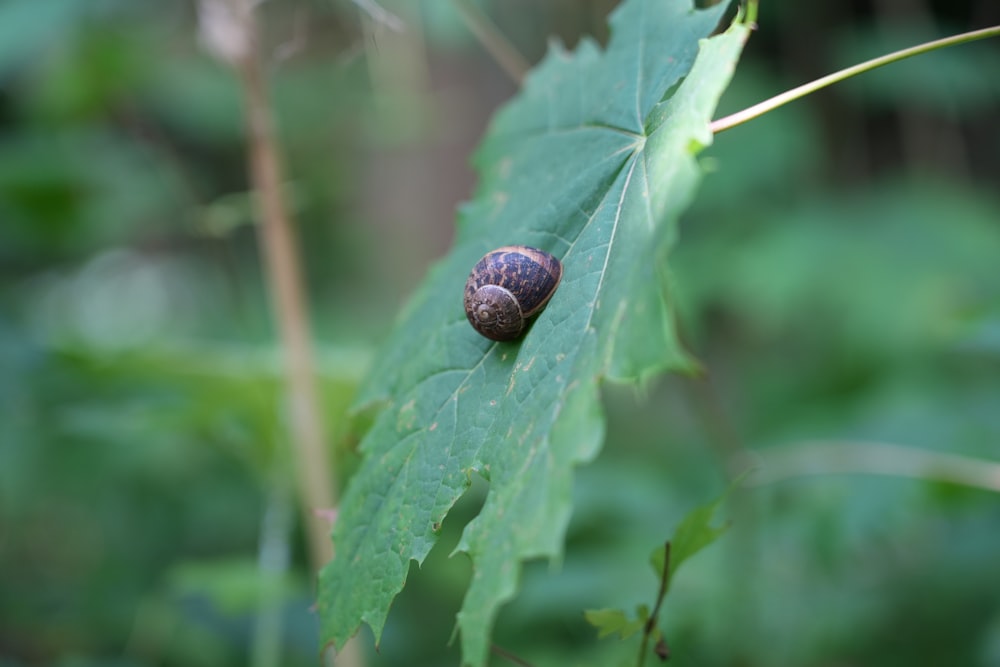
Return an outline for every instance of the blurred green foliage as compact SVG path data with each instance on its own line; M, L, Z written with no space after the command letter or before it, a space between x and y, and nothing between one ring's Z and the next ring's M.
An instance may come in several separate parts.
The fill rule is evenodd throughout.
M250 220L238 83L198 47L195 10L187 4L73 0L12 0L0 5L0 658L4 665L235 665L260 660L261 620L276 612L284 637L280 664L315 664L311 582L293 509L277 353ZM686 338L709 379L667 378L639 392L607 387L608 441L600 460L580 471L573 524L564 563L529 567L518 599L500 613L496 642L538 664L613 664L632 651L597 639L581 610L617 606L630 609L656 593L646 558L689 510L721 492L732 460L746 449L764 456L809 440L875 440L997 461L1000 390L1000 139L996 41L952 49L852 81L717 137L701 195L686 220L671 268ZM414 276L448 243L455 201L468 194L466 158L491 109L513 90L451 14L436 6L416 21L412 3L389 3L423 44L397 53L406 38L364 20L352 3L295 1L264 4L269 52L305 40L301 49L271 68L309 285L332 448L349 472L357 430L343 417L356 383ZM686 564L662 613L674 659L689 664L1000 665L1000 504L995 493L927 479L837 475L796 479L743 491L724 513L735 522L729 534ZM995 2L967 0L946 5L767 2L726 103L730 111L922 35L937 36L998 23ZM445 524L444 537L393 607L380 652L369 664L456 664L457 648L447 643L470 568L447 555L486 491L476 485ZM546 35L604 34L605 3L523 2L483 4L525 53L540 55ZM378 79L373 62L410 57L409 79ZM288 551L286 571L261 566L274 540Z

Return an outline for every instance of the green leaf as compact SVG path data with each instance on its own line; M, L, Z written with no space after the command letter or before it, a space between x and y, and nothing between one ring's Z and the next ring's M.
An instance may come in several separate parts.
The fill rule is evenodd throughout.
M499 605L514 595L524 559L559 556L571 508L572 467L595 457L604 432L598 386L601 378L640 380L666 368L682 368L690 364L677 343L665 294L664 258L676 234L676 218L691 199L701 174L694 154L712 140L707 124L733 69L749 29L740 23L722 35L698 42L718 24L725 6L694 12L684 0L632 0L612 16L612 38L605 52L587 39L571 54L556 46L528 78L521 93L497 115L476 157L481 180L474 200L462 210L456 245L421 284L380 356L359 402L385 404L360 447L365 459L344 496L334 534L337 556L321 573L318 603L324 639L340 647L364 621L379 638L392 600L404 584L411 560L422 561L434 544L442 521L476 473L490 481L490 492L478 517L467 525L457 549L473 558L474 574L458 620L465 664L484 664L490 629ZM564 261L563 283L526 336L516 343L495 343L478 336L467 323L462 304L463 286L473 264L490 249L515 242L551 251Z
M746 474L739 476L721 495L712 501L691 510L682 520L669 543L670 547L670 569L664 594L682 564L688 559L715 541L729 529L729 522L713 527L712 522L718 508L728 497ZM666 561L666 544L654 550L650 557L650 562L658 577L662 577Z
M584 612L585 620L598 629L598 637L603 638L618 633L620 639L626 639L640 631L648 620L648 608L643 605L638 610L638 616L634 619L630 619L624 611L619 609L610 609L588 610Z

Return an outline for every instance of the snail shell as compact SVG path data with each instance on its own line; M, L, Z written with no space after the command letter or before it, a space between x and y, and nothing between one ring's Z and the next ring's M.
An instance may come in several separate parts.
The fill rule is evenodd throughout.
M466 284L464 300L465 311L473 328L487 338L498 341L514 340L522 334L528 320L542 310L558 287L562 273L562 264L552 254L530 247L517 245L498 248L481 258L473 268Z

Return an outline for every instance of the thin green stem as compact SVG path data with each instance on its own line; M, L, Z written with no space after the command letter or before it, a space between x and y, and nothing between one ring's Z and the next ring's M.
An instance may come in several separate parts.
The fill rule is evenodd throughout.
M869 60L826 76L790 90L743 110L712 122L709 129L716 134L736 126L818 90L864 72L907 58L942 48L1000 35L1000 25L959 34L904 49Z

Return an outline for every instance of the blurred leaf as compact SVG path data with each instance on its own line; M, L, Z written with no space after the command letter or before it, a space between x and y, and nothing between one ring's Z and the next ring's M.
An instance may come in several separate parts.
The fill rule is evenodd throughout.
M0 82L9 75L11 71L21 66L52 43L61 39L72 25L74 21L87 11L89 3L85 0L45 0L41 2L30 0L8 0L0 5Z
M170 588L173 593L182 596L205 596L223 612L233 615L250 613L262 604L273 604L293 596L304 588L304 583L287 572L263 575L256 560L245 559L223 559L212 561L194 561L177 563L169 574Z
M624 611L617 609L588 610L584 612L586 620L592 625L598 629L598 638L604 638L617 632L620 639L626 639L641 630L648 619L648 608L644 605L640 605L636 618L630 620Z
M0 220L0 259L21 266L74 254L80 254L125 241L132 235L139 235L157 223L169 229L183 218L178 186L171 168L155 154L121 134L94 127L82 126L48 131L33 130L23 131L7 140L0 154Z
M180 136L208 147L237 147L242 142L243 134L241 101L238 83L225 67L205 54L186 54L185 57L169 58L160 63L156 73L155 82L143 91L143 103L169 128Z
M669 572L665 573L667 548L666 546L656 548L651 555L650 562L658 578L667 577L667 585L664 589L665 595L682 564L697 553L714 542L729 529L728 523L717 526L712 526L712 521L718 508L728 497L740 482L737 478L725 492L713 501L695 508L686 515L676 529L673 536L669 541Z
M148 27L138 24L117 25L111 23L85 32L71 40L64 41L36 69L29 85L24 86L24 114L47 123L62 122L70 123L99 118L112 111L126 106L135 89L143 83L151 70L150 45L156 36Z
M995 261L1000 254L1000 210L991 198L938 183L887 183L879 189L824 200L808 199L795 209L776 212L752 226L736 225L704 244L687 245L680 251L678 272L689 295L702 304L716 298L762 333L787 330L790 326L825 323L817 332L830 345L891 359L962 338L978 318L994 312L1000 300L1000 284L995 279Z
M712 31L726 6L694 13L682 2L635 1L624 3L612 18L614 37L603 55L591 42L582 42L575 55L554 50L532 75L520 96L498 115L477 157L483 176L476 200L464 210L455 247L418 291L380 358L362 402L393 397L361 447L367 458L344 497L334 535L338 556L322 571L319 604L325 638L340 646L365 621L379 637L390 603L404 584L410 560L423 561L448 510L468 487L473 471L491 480L484 510L467 527L458 548L473 557L475 573L459 617L464 663L483 664L497 607L514 594L522 559L559 554L568 516L572 466L595 456L602 428L597 396L599 378L642 379L664 368L684 366L686 360L675 339L658 269L673 237L676 217L690 199L700 172L693 155L711 139L706 126L748 32L744 25L700 44L695 39ZM461 290L470 267L487 250L508 243L526 243L552 250L566 262L562 286L522 343L497 344L475 335L462 313Z

